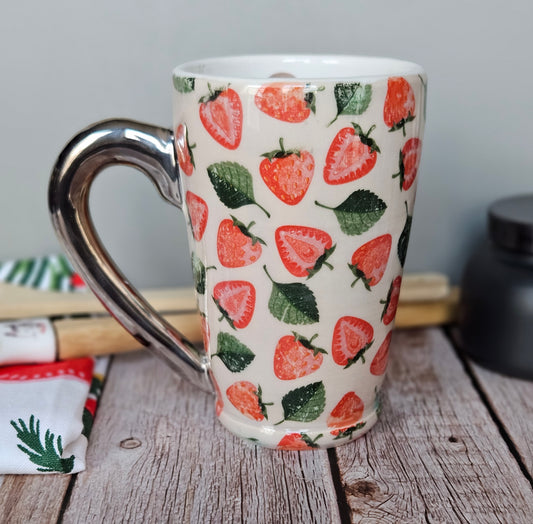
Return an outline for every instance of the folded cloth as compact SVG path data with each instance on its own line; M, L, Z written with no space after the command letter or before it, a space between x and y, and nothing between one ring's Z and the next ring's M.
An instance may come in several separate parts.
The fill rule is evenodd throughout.
M74 473L84 470L87 445L108 363L108 358L81 358L41 364L20 364L0 366L0 474L63 473ZM15 284L29 286L41 289L50 289L66 291L83 290L85 286L64 256L53 256L0 264L0 279ZM12 335L19 338L19 345L26 334L18 329L13 331ZM26 355L22 361L29 360Z

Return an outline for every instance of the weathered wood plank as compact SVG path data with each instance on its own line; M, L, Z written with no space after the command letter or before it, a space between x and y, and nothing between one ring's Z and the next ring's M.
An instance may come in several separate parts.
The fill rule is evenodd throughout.
M225 430L215 420L213 399L174 377L166 366L143 352L115 357L109 373L91 437L87 470L78 476L63 518L63 522L258 522L339 522L338 508L326 450L315 453L280 452L262 449L240 441Z
M473 374L484 392L493 410L504 427L507 434L514 444L528 472L533 476L533 382L510 377L490 371L476 364L470 362L469 365Z
M533 492L484 405L444 335L438 329L396 332L391 349L391 360L384 394L382 419L369 434L350 445L337 448L341 476L354 522L457 522L486 524L496 522L530 523L532 518Z
M68 475L7 475L0 479L0 522L4 524L19 524L36 523L41 524L57 522L60 513L63 500L72 477Z

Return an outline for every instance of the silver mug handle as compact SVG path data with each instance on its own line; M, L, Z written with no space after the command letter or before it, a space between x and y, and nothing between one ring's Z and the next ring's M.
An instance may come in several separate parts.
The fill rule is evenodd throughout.
M114 119L99 122L83 130L70 141L60 154L53 169L49 185L49 208L53 225L63 247L74 266L89 287L112 315L130 334L164 360L179 374L205 391L213 392L214 388L209 377L209 359L180 333L157 313L128 281L113 261L103 246L95 230L89 211L89 194L91 185L97 174L110 165L127 165L137 168L151 179L164 199L181 209L183 201L180 185L180 176L175 154L172 132L168 129L128 120Z

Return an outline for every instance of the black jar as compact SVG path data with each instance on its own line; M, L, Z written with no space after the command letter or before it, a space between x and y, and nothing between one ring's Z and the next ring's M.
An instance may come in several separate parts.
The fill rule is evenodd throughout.
M461 283L461 298L459 316L459 323L461 343L467 354L480 364L495 371L523 378L533 379L533 194L499 200L490 206L488 214L489 238L473 253L466 266Z

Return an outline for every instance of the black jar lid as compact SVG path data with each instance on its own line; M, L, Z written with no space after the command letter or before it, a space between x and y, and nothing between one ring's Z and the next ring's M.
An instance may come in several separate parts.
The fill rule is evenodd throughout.
M527 254L533 254L533 194L530 194L502 199L497 201L490 206L488 218L489 224L489 233L493 241L499 246L505 249Z

